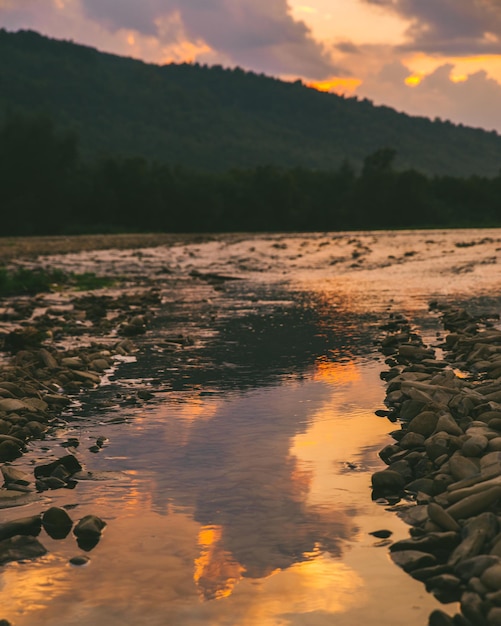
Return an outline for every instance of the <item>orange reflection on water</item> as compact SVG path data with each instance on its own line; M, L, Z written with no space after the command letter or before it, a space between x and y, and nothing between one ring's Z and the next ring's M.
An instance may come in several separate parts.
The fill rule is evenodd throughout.
M322 381L331 384L344 385L358 381L360 378L360 373L358 368L354 361L342 362L336 362L327 360L324 356L316 361L315 366L315 370L313 376L313 381Z
M2 578L2 589L4 596L8 601L9 616L14 615L18 616L43 610L47 608L55 596L62 594L70 588L72 582L67 577L60 561L52 557L46 557L37 561L29 561L25 563L14 563L3 569ZM47 565L51 561L59 561L52 565Z
M201 596L204 600L220 599L230 596L235 586L242 577L244 568L232 558L231 554L225 550L222 540L222 526L204 526L199 530L198 543L201 549L200 555L195 561L194 581Z

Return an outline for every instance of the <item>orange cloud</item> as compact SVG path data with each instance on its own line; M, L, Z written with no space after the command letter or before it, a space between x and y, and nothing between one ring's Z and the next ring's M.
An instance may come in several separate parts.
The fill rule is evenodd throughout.
M328 92L342 94L354 92L363 82L357 78L348 78L336 77L328 80L308 83L307 86L323 92Z

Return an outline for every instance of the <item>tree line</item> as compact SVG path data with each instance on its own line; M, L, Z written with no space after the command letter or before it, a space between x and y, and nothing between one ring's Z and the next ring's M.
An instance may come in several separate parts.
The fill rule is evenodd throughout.
M501 173L494 177L474 177L430 176L411 169L399 171L394 168L395 149L384 147L367 156L358 172L347 160L337 168L326 171L265 165L249 169L232 169L225 172L204 172L152 161L139 157L103 157L87 160L80 158L78 138L75 133L58 129L49 117L9 114L0 128L0 236L133 232L327 231L388 228L501 226Z

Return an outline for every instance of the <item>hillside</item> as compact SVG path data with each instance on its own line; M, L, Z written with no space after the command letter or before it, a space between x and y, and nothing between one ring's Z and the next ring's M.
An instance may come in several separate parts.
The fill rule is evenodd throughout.
M89 47L47 38L30 31L11 33L0 30L0 111L42 112L50 115L60 127L73 129L78 133L83 156L92 157L100 154L138 156L206 171L253 167L266 164L288 167L301 166L316 169L338 168L344 158L359 166L367 155L382 147L391 147L397 151L396 167L413 168L432 174L471 175L496 175L501 165L501 137L497 134L399 113L387 107L377 107L368 101L317 92L298 82L289 83L237 69L232 70L188 64L159 66L100 52Z

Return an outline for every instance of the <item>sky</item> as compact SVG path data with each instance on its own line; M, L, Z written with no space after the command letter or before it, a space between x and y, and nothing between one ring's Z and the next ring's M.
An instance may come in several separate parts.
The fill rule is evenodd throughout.
M188 62L243 68L288 80L300 80L316 88L370 100L406 112L501 132L501 0L0 0L0 26L10 31L32 29L49 36L92 46L101 50L157 63Z

